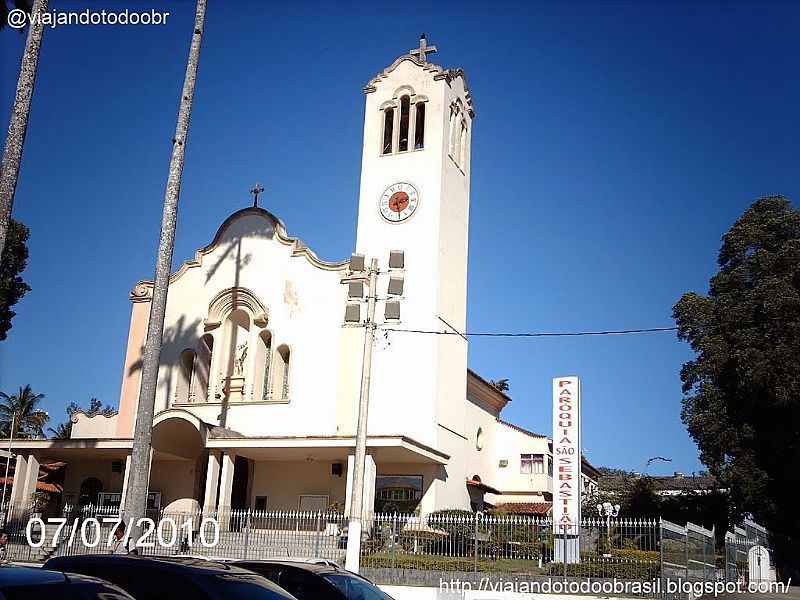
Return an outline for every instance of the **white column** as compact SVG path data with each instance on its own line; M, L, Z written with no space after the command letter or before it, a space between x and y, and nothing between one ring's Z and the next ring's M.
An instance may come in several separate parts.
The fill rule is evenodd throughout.
M11 498L10 502L15 505L23 504L21 500L24 486L24 481L27 471L27 459L21 454L17 454L16 458L14 476L14 482L12 487Z
M203 513L213 513L216 509L217 492L219 488L220 464L220 452L217 450L210 450L209 454L203 508Z
M364 483L363 506L363 515L367 518L374 513L374 505L377 471L374 456L368 451L365 457L365 472ZM345 508L345 514L349 515L350 513L354 466L354 454L348 454Z
M30 503L32 494L36 491L36 486L38 479L40 462L33 454L27 456L27 467L23 486L21 492L21 502L24 506Z
M368 452L365 457L364 493L363 494L363 509L362 513L367 520L374 512L374 506L377 470L374 456Z
M121 493L120 508L120 514L122 514L126 500L128 483L129 479L131 460L131 455L130 453L126 455L125 468L124 472L122 489Z
M234 473L235 459L235 451L225 451L222 458L219 497L219 509L223 508L230 509L231 504L232 486Z
M221 473L220 481L218 513L218 521L221 529L224 531L229 529L231 505L232 486L234 474L235 460L235 452L225 451L222 458Z
M351 499L354 470L354 455L349 453L347 461L346 493L345 504L345 512L344 514L349 516L351 509L352 497Z

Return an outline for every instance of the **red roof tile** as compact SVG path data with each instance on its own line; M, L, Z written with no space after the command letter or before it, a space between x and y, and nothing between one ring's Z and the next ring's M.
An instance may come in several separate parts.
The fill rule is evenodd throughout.
M548 513L552 507L552 502L511 502L498 504L494 507L504 510L510 514L519 515L539 515L543 516L548 514Z

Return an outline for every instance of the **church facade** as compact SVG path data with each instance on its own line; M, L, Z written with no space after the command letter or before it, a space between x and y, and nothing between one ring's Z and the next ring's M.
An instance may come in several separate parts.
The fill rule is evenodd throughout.
M301 240L290 236L281 219L257 205L235 212L222 224L213 240L171 276L152 439L151 504L170 511L227 509L324 510L336 502L349 509L357 417L370 296L375 305L375 340L372 351L364 508L367 512L399 510L427 513L444 508L478 509L502 503L537 505L546 513L552 496L551 440L502 420L501 412L511 399L467 367L466 316L471 134L475 111L463 71L431 64L424 38L418 50L402 56L367 84L356 248L352 258L338 262L321 261ZM131 292L132 310L118 413L112 416L75 414L71 439L16 441L17 474L35 473L44 458L67 462L64 503L124 504L153 282L140 280ZM25 503L36 483L17 476L11 502ZM369 267L377 264L376 286L370 288ZM414 365L412 377L403 365Z

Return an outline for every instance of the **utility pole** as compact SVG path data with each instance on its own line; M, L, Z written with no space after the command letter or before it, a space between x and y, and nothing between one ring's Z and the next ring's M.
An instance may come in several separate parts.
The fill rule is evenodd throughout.
M206 10L206 0L197 0L196 15L175 133L163 208L162 221L147 334L145 345L130 467L124 509L128 535L136 540L139 529L139 520L145 516L146 510L152 451L151 445L156 393L170 275L171 271L178 206L186 143L192 106Z
M378 262L377 258L372 258L369 271L369 280L367 314L363 353L361 383L359 402L354 463L348 531L346 558L346 569L358 573L359 566L363 511L363 503L367 432L368 412L374 332L376 327L375 314L377 290Z

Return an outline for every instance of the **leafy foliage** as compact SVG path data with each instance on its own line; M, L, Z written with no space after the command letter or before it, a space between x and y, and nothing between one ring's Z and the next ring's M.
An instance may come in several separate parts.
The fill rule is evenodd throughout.
M33 0L13 0L9 2L6 0L0 0L0 30L4 29L8 24L7 20L10 10L19 9L23 10L27 13L32 12Z
M11 328L11 322L16 313L10 309L31 289L25 282L20 275L26 267L29 254L26 243L29 236L29 229L23 224L11 218L5 245L0 262L0 341L5 340L8 332Z
M102 402L96 398L91 398L89 402L89 408L85 410L80 407L77 403L71 402L66 409L68 419L65 423L61 423L54 429L49 427L48 431L51 432L53 438L58 439L67 439L71 437L72 423L72 419L75 413L79 411L91 417L99 414L111 416L117 413L116 409L107 404L104 407Z
M494 380L490 380L490 384L499 391L504 393L510 390L509 379L505 378L504 379Z
M701 453L700 457L711 473L730 487L734 512L751 513L761 524L795 539L793 550L783 547L784 559L800 565L800 513L797 509L797 491L800 487L800 348L800 215L783 196L769 196L756 200L724 236L718 258L719 270L711 279L708 296L687 291L673 308L679 338L689 343L697 356L680 370L684 393L682 418ZM784 552L795 554L791 560Z
M40 404L44 399L44 394L35 394L29 384L23 388L19 388L18 394L10 395L4 392L0 392L0 427L3 437L9 437L9 433L13 433L13 438L38 438L43 437L43 429L49 418L48 414L39 408Z

